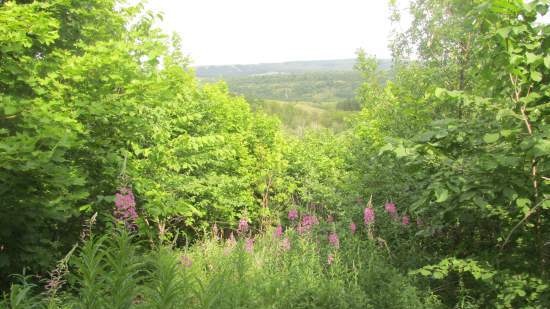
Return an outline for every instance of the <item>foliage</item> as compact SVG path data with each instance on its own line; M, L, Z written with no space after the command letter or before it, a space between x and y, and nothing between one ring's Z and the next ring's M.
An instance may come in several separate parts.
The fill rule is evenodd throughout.
M321 105L326 102L338 102L346 100L354 99L356 90L361 84L361 76L355 71L350 70L342 72L312 72L297 74L280 74L237 77L224 77L231 91L237 94L253 98L260 99L287 101L306 101Z
M301 235L291 222L281 236L271 235L272 231L260 236L240 235L237 241L233 238L223 239L215 232L207 239L181 251L165 245L159 245L152 249L140 245L124 230L113 230L100 237L92 237L84 242L81 248L70 258L71 270L63 293L37 295L38 288L24 281L12 285L11 294L3 299L3 305L16 309L23 300L28 308L61 308L50 304L63 304L63 308L180 308L184 306L192 308L335 308L437 308L439 303L412 286L411 281L387 264L385 254L359 229L355 235L350 235L346 227L338 230L343 239L341 248L336 249L325 240L325 229L335 227L333 222L320 221L320 228ZM327 260L327 255L334 256L334 261Z
M153 25L157 17L143 10L141 5L131 6L112 0L98 0L78 4L60 1L23 3L8 1L0 5L0 22L5 25L0 32L0 136L0 208L3 214L0 218L0 272L2 277L21 271L23 267L32 267L31 272L42 271L59 256L50 252L62 252L78 239L80 214L100 211L100 221L105 221L112 209L112 196L119 186L133 186L140 216L138 223L144 236L157 233L158 225L166 226L165 236L199 231L209 222L222 221L228 226L245 211L252 218L259 216L261 193L255 190L269 172L277 169L277 148L280 142L277 123L268 118L252 114L244 100L230 96L222 84L199 87L186 66L188 61L179 53L179 39L169 39Z
M393 43L395 58L392 74L386 74L377 61L359 51L356 67L363 80L356 93L362 110L355 114L335 109L356 109L352 101L321 106L246 99L230 94L231 82L199 84L181 52L179 38L169 38L154 26L158 17L142 8L113 0L73 1L0 1L0 96L0 270L3 307L18 308L244 308L248 307L427 308L545 308L550 306L549 267L549 124L550 25L541 22L549 9L548 1L492 0L417 0L410 2L413 21L409 30L397 33ZM309 82L320 79L333 86L332 77L263 76L267 92L276 95L283 78L294 78L303 96L321 91ZM90 236L90 222L81 234L82 219L96 212L98 236ZM351 116L347 126L340 125L345 116ZM307 130L308 125L330 129ZM264 113L279 115L282 122Z
M425 227L416 237L426 239L418 253L418 262L436 265L422 267L418 273L447 281L440 293L447 305L487 307L491 304L506 308L528 306L538 308L547 307L547 287L542 283L548 280L547 266L548 248L543 239L550 233L546 210L548 202L548 185L543 176L548 170L547 82L549 69L544 63L548 48L548 25L536 22L540 15L547 14L548 4L540 0L527 4L517 1L449 1L437 2L420 0L412 3L414 19L411 29L397 37L396 49L403 47L405 42L418 49L419 61L400 61L395 78L382 89L370 81L364 86L366 102L372 102L371 108L362 111L356 127L355 164L362 175L359 179L376 195L389 196L424 221ZM518 292L503 288L517 282ZM463 280L460 274L465 272L474 276ZM491 281L484 277L490 273Z

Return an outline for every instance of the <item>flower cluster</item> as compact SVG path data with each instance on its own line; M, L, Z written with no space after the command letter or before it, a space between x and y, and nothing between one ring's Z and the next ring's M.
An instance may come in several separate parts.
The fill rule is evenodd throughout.
M365 225L368 225L374 223L375 219L375 213L373 208L369 207L368 207L364 209L364 221Z
M245 249L247 252L252 253L254 248L254 239L252 238L247 238L245 242Z
M334 261L334 256L331 254L330 253L327 257L327 261L328 265L331 265Z
M350 224L350 227L349 227L352 234L352 235L355 234L357 228L356 224L352 221Z
M319 223L319 222L316 216L312 215L305 215L302 219L297 228L298 233L301 234L305 233L311 230L313 226Z
M397 210L395 204L391 202L389 202L385 204L385 211L391 215L393 216L397 215Z
M328 242L329 240L330 245L336 248L339 248L340 244L338 236L335 232L331 232L328 237Z
M124 222L127 227L131 227L134 226L135 222L138 217L135 206L136 206L135 199L131 188L123 187L115 195L115 206L114 215L117 220L121 222Z
M274 232L274 236L277 238L280 238L283 234L283 229L281 225L278 225L275 230Z
M291 243L289 238L287 237L285 237L282 241L281 246L284 251L289 251L291 248Z
M318 217L314 214L299 214L298 210L293 209L288 212L288 220L293 221L292 226L287 228L287 232L293 230L300 235L312 231L315 225L320 224L319 220L323 220L323 217ZM333 230L327 234L328 244L331 248L327 256L327 264L330 265L335 262L335 255L340 248L340 237L334 229L338 226L333 215L327 215L324 223L331 223ZM244 242L244 250L249 253L253 253L255 239L248 234L249 228L249 224L247 218L240 218L236 231ZM363 211L363 219L365 224L369 239L374 239L373 234L376 215L374 207L371 200L366 206ZM273 231L273 236L277 241L279 248L284 252L291 250L291 239L289 234L286 234L282 225L278 224ZM407 214L399 214L396 206L393 202L389 202L384 205L385 212L392 218L394 222L400 223L404 226L410 225L411 219ZM236 245L237 242L232 231L226 242L224 253L226 255L230 253ZM352 235L356 234L358 227L354 221L350 221L349 225L349 229ZM182 257L181 263L188 268L191 264L191 260L186 257ZM417 225L422 225L420 219L417 219ZM214 233L217 234L217 227L215 226ZM320 239L316 238L316 242L319 243Z
M239 234L242 234L247 232L249 228L248 221L246 219L242 218L239 222L238 226L237 231Z
M293 209L288 212L288 219L292 221L296 220L298 217L298 211L295 209Z

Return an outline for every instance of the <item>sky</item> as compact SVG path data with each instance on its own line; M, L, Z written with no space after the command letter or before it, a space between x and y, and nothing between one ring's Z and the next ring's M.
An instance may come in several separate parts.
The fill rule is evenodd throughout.
M388 0L149 0L148 8L165 13L161 25L167 32L177 32L182 38L182 46L184 53L191 57L192 65L247 64L292 61L354 58L357 50L362 47L366 52L379 58L390 58L388 44L392 26L389 20Z

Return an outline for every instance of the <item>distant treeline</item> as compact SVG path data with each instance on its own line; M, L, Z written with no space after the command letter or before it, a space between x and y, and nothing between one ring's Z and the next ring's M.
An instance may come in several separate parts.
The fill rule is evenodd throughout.
M243 95L254 98L265 99L289 101L306 101L319 104L326 102L336 102L354 99L357 90L361 84L361 75L353 71L346 72L315 72L299 74L287 74L271 75L236 77L226 78L230 91L234 93Z
M272 74L276 73L281 74L299 74L311 72L332 72L353 71L357 59L341 59L339 60L298 61L279 63L266 63L256 64L234 65L199 66L195 67L196 74L200 78L218 78L239 77ZM378 60L380 69L389 69L391 66L391 60L387 59Z

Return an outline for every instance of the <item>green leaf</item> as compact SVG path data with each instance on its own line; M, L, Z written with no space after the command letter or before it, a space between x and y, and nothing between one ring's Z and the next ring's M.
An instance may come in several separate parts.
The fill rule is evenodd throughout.
M433 277L436 279L441 279L445 277L445 274L441 272L437 271L436 271L433 273Z
M8 106L4 106L4 111L5 115L12 115L16 113L17 112L17 108L14 106L6 105Z
M401 145L394 150L394 151L397 157L399 158L403 157L407 155L407 151L406 148Z
M420 269L419 272L422 276L427 276L431 275L431 272L428 270L424 269Z
M526 55L526 62L527 64L531 64L535 62L540 59L541 59L541 57L533 53L527 52Z
M516 200L516 204L520 210L521 211L522 211L524 215L528 213L530 210L531 201L529 199L525 198L519 198Z
M495 133L491 134L485 134L483 138L483 140L487 143L492 143L496 142L500 138L500 134L498 133Z
M446 89L440 88L436 88L435 91L435 96L438 98L443 98L447 91Z
M531 72L531 79L537 82L540 82L542 79L542 74L540 72L533 70Z
M511 30L511 28L509 27L503 27L505 28L501 28L496 31L498 35L505 39L507 38Z
M500 134L504 137L507 137L511 135L513 133L512 130L508 130L506 129L501 131L500 130Z
M435 191L436 198L436 202L439 203L445 202L448 198L449 197L449 193L447 189L441 188L437 188Z
M544 57L544 64L546 67L546 68L550 69L550 55L546 55L548 56Z

